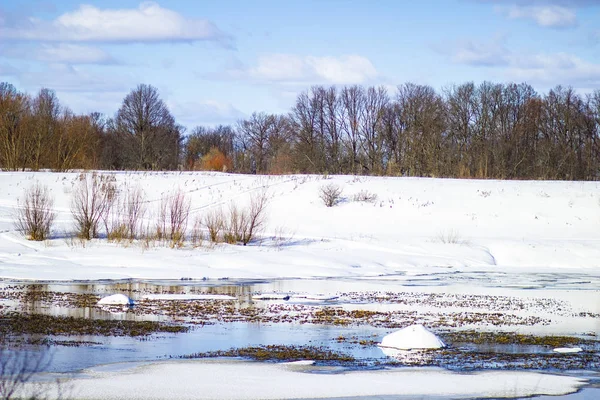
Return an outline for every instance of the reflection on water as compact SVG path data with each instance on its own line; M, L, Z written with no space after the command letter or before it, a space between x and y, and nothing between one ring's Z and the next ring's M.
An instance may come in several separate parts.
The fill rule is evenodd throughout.
M600 303L597 289L600 285L600 278L596 276L556 274L524 274L519 277L498 273L472 271L465 273L453 273L424 276L380 277L362 280L336 279L253 281L142 281L135 280L30 284L0 282L0 292L18 286L23 295L20 301L12 300L1 302L25 312L94 319L172 321L164 314L143 314L132 311L117 312L92 306L66 306L59 301L49 302L36 295L41 292L52 293L90 294L100 297L120 292L137 301L151 294L206 295L225 295L235 297L234 308L264 308L273 303L291 304L282 300L273 302L256 300L252 297L258 293L299 294L305 293L331 295L364 292L381 294L423 289L432 293L464 293L466 286L481 294L499 288L516 291L543 287L567 293L574 287L584 289L583 296L592 313L600 313ZM361 360L387 360L379 347L358 345L359 340L378 342L391 330L366 326L305 325L285 323L271 324L236 322L193 327L189 333L152 335L147 338L81 336L55 339L73 340L99 343L80 347L55 346L51 370L55 372L73 372L102 364L163 359L196 353L270 344L324 346L332 350L347 353ZM468 351L492 352L516 354L534 354L549 353L551 349L538 346L500 345L472 346L461 344ZM384 311L406 306L399 304L381 304L368 300L357 301L349 295L333 303L324 301L311 304L316 306L330 304L351 309L358 308ZM599 323L591 333L599 337ZM355 340L335 340L341 336ZM535 289L526 291L535 295ZM595 292L588 291L595 285Z

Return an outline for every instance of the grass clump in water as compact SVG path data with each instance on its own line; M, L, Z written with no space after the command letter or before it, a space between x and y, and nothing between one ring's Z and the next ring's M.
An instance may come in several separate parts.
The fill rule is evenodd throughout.
M172 325L151 321L125 321L105 320L43 315L37 314L23 314L12 312L0 316L0 335L9 336L27 334L58 335L70 336L77 335L122 336L140 337L160 332L169 333L187 332L188 328L180 325Z
M186 355L181 357L185 359L228 357L238 357L261 361L287 362L305 360L323 361L341 363L348 363L356 361L353 357L342 353L338 353L325 348L312 346L296 346L274 345L239 348Z
M541 336L527 335L510 332L485 332L466 331L462 332L456 332L445 334L444 339L450 343L471 343L479 345L513 345L534 346L563 347L581 344L587 342L586 340L570 336Z

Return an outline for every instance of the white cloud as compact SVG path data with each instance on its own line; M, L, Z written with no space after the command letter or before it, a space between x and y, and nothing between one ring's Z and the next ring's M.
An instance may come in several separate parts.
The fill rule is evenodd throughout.
M478 66L495 66L508 64L507 54L508 52L500 40L494 40L494 41L487 43L467 41L456 47L452 55L453 61L457 63Z
M553 28L567 28L577 26L577 17L575 12L573 9L561 6L555 5L525 6L513 5L514 6L506 7L500 6L496 7L496 11L511 19L528 19L532 20L538 25L542 27Z
M66 43L59 44L43 44L38 48L32 50L24 49L16 49L13 51L9 51L7 55L11 56L15 56L23 58L30 58L45 62L64 64L110 64L115 62L111 55L100 48Z
M514 61L506 71L506 76L513 80L544 83L553 85L557 84L592 87L596 88L600 87L600 64L591 63L574 55L563 53L557 53L553 54L539 54L528 56L515 57Z
M31 17L24 23L14 24L14 26L0 26L0 38L16 40L29 40L51 42L57 41L64 42L146 42L211 40L220 42L225 45L230 45L230 38L208 20L187 18L176 12L162 7L153 2L145 2L140 4L138 8L126 9L101 9L91 5L81 5L77 10L65 13L50 22Z
M262 82L298 83L317 82L321 83L342 84L363 83L375 78L379 75L375 67L367 58L356 55L347 55L339 57L328 56L324 57L310 56L301 56L289 54L273 54L259 57L257 64L251 67L238 67L227 71L226 76L230 78L245 79Z
M344 56L338 59L334 57L307 57L306 62L319 77L323 78L327 81L333 83L361 83L370 79L377 77L377 71L371 62L366 58L354 55Z
M104 92L121 91L128 86L123 77L112 75L90 73L76 66L64 64L49 64L46 69L39 71L24 71L19 73L17 77L20 82L29 90L36 90L41 87L50 88L59 92Z
M530 83L541 83L547 85L554 85L559 84L586 87L600 87L600 64L587 61L577 56L563 52L557 53L529 53L523 52L515 53L493 41L489 43L477 43L469 42L456 47L450 55L451 59L457 63L474 66L501 68L499 72L503 75L504 79L514 81L526 81Z
M238 120L245 117L245 114L230 104L213 100L209 100L188 102L171 101L167 100L166 103L169 109L179 124L186 126L190 130L199 125L233 124Z

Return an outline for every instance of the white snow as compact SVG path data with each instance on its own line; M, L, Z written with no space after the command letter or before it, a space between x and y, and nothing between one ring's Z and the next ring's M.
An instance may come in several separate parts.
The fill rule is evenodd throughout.
M424 396L438 396L442 398L508 398L572 393L585 384L585 380L575 377L529 372L506 371L483 372L466 374L437 369L415 369L407 368L373 371L356 371L332 374L324 373L306 373L306 364L296 368L285 365L236 361L197 360L174 362L159 362L114 372L98 370L85 371L82 377L64 382L79 399L198 399L269 399L326 398L372 396L402 396L418 398Z
M119 190L139 185L146 192L146 223L152 226L160 205L160 199L179 188L190 197L193 217L201 217L210 211L221 208L226 210L232 201L245 206L252 195L266 189L271 197L267 211L268 222L260 242L246 246L224 245L177 249L159 245L145 246L143 242L121 245L100 239L88 242L65 238L65 232L72 232L72 217L69 210L71 195L78 180L78 173L22 172L1 172L0 181L0 278L49 280L122 279L241 278L374 277L390 274L412 276L442 271L486 270L497 271L596 271L600 265L600 182L462 180L446 179L336 176L260 176L197 172L105 172L114 175ZM13 217L19 196L36 181L47 185L55 201L57 216L52 239L45 242L29 242L15 231ZM328 182L342 187L345 200L335 207L327 208L318 197L319 188ZM365 189L377 195L377 203L352 202L353 194Z
M113 294L115 295L110 295L103 298L99 300L97 304L100 305L130 305L134 304L133 300L128 297L128 296L121 294Z
M379 346L384 347L402 350L423 349L437 349L445 347L445 345L437 336L422 325L416 324L404 328L385 336Z
M578 347L573 347L575 348L557 348L553 349L554 352L567 354L570 353L578 353L583 351L583 349Z
M210 294L149 294L142 296L142 299L151 300L177 301L196 300L235 300L236 298L228 295Z

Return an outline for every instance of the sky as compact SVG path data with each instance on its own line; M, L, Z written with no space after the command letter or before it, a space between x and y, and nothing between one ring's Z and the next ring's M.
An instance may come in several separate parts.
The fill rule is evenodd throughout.
M140 83L154 85L178 122L190 130L195 126L233 123L255 112L285 113L292 107L298 94L314 85L384 85L393 98L396 86L408 82L429 85L440 91L447 86L469 82L528 82L541 94L558 85L571 86L583 95L600 88L600 0L279 0L165 0L144 2L125 0L0 0L0 81L10 82L22 91L34 94L44 87L55 90L62 104L77 113L100 112L112 117L128 93Z

